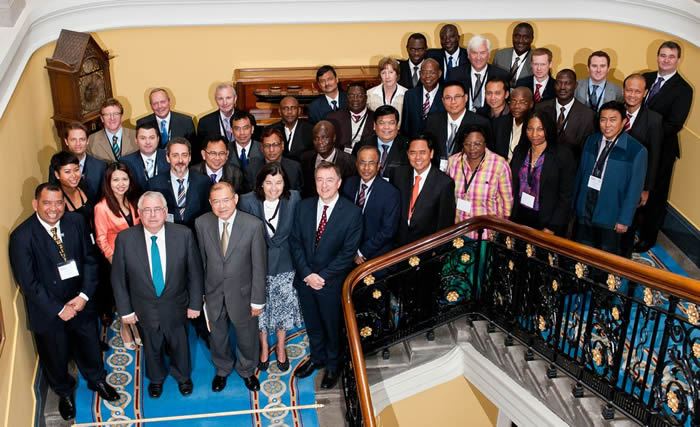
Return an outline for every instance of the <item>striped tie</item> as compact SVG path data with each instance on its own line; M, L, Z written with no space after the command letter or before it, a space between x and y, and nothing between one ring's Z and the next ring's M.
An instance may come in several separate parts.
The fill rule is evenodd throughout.
M184 179L177 179L179 184L178 189L177 204L181 219L184 215L186 204L186 189L184 183Z
M422 117L424 120L427 116L430 109L430 100L429 93L426 93L425 98L425 100L422 106Z
M117 136L118 135L113 135L112 140L112 146L111 144L112 151L116 160L120 160L120 153L119 140Z

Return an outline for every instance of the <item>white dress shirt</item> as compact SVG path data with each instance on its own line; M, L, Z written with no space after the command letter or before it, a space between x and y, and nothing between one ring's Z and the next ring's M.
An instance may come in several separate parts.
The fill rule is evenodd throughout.
M337 202L339 198L339 193L336 193L335 197L327 204L322 201L320 197L319 197L317 205L316 228L317 230L320 223L323 211L323 208L326 204L328 207L326 214L326 220L328 221Z

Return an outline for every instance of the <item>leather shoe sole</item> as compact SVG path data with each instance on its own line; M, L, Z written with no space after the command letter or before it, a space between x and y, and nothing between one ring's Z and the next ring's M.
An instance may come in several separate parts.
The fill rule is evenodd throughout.
M61 416L65 420L69 420L75 418L76 412L74 400L72 395L70 396L59 396L59 412Z
M150 383L148 386L148 392L150 397L153 398L158 398L161 396L163 388L163 384L161 383Z
M178 388L180 392L183 396L187 396L191 394L193 390L193 384L191 380L186 381L178 384Z
M245 385L250 391L258 391L260 388L260 384L257 378L258 377L252 376L245 378L243 378Z
M321 388L326 389L330 389L335 387L338 381L338 374L335 372L330 371L326 371L322 380L321 384Z
M223 390L226 386L227 382L227 377L223 376L216 375L213 379L212 382L212 391L215 392L219 392Z

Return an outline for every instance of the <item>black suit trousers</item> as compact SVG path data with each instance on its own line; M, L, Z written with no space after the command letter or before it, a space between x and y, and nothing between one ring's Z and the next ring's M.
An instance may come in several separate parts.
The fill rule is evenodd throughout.
M303 284L297 288L300 305L311 349L311 360L316 364L325 365L327 370L337 372L338 368L340 352L341 304L341 291L340 286L326 286L319 290L315 290L305 284Z
M656 179L653 187L649 193L649 197L645 206L637 210L641 217L639 229L640 235L640 239L651 244L655 244L657 240L659 230L662 228L667 210L667 201L669 196L671 180L676 159L674 155L666 155L660 156Z
M165 329L158 327L149 326L138 322L139 327L143 341L146 367L146 375L151 382L162 384L167 376L163 354L167 346L168 354L170 358L170 370L172 375L178 383L184 382L190 378L191 370L191 364L186 323L171 328Z

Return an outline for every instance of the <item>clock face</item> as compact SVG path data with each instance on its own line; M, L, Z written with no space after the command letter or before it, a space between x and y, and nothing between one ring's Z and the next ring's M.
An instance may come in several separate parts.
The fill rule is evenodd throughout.
M105 99L105 84L103 70L98 70L79 78L79 86L81 102L81 115L85 115L99 110L101 105Z

